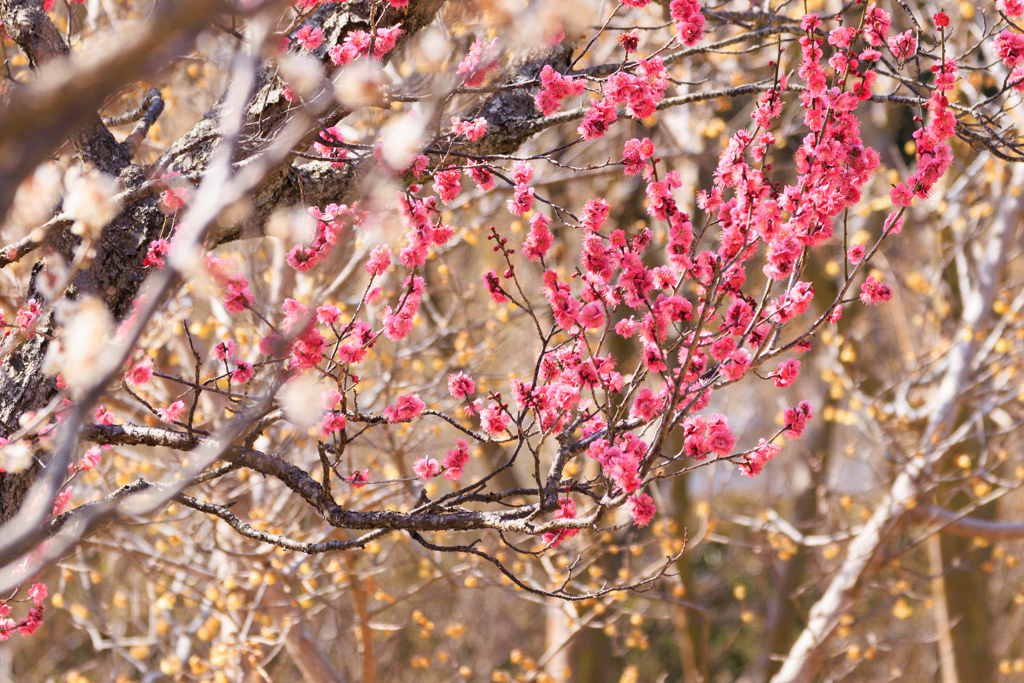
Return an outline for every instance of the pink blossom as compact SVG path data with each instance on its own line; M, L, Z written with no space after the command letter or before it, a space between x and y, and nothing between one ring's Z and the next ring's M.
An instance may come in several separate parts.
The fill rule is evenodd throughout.
M997 5L998 8L1011 19L1015 19L1024 14L1024 0L998 0Z
M849 48L857 32L857 28L850 26L845 27L838 27L830 31L828 39L829 44L839 48Z
M328 412L322 417L320 425L320 434L325 437L331 434L340 432L346 428L347 424L346 416L342 414L333 412Z
M663 408L662 399L656 396L650 388L645 387L640 390L630 410L630 417L633 419L639 419L644 422L648 422L652 420L660 413Z
M521 252L525 257L532 261L538 261L542 259L550 248L553 242L553 238L548 229L550 222L550 218L543 213L537 212L531 220L531 226L530 233L524 241Z
M161 202L161 210L167 213L173 213L186 204L192 191L186 185L181 187L169 188L162 193ZM164 179L169 179L181 176L180 172L175 172L164 176Z
M103 404L99 404L94 412L94 419L97 424L106 425L112 425L116 419L112 412L107 410Z
M745 461L740 464L740 470L746 476L753 477L760 473L767 462L775 457L782 448L774 443L768 443L764 439L760 439L758 447L750 454L746 457Z
M17 624L17 629L20 634L24 636L31 636L38 628L42 624L43 618L43 607L39 606L29 610L28 615ZM72 0L77 2L81 0Z
M639 31L635 29L627 33L625 32L619 34L617 41L623 48L628 55L637 51L639 45L640 39ZM627 6L634 6L639 7L646 6L650 0L624 0L623 4Z
M469 457L468 444L466 440L462 438L456 438L455 448L447 451L443 463L446 470L444 477L452 481L457 481L462 477L464 467L468 461Z
M219 343L214 347L213 354L216 359L222 361L227 359L236 357L239 353L239 349L237 344L234 340L230 339L229 340Z
M98 465L101 459L101 450L99 446L93 446L84 454L77 464L77 470L88 470Z
M458 75L464 77L464 86L475 87L481 85L490 71L499 67L496 59L497 49L497 38L485 46L478 37L474 42L465 58L458 66L457 71Z
M233 275L229 280L227 286L227 292L225 300L225 306L228 312L232 314L239 313L249 308L254 300L254 296L248 288L248 283L245 277L241 275Z
M379 60L396 46L397 41L404 31L401 27L401 23L387 28L378 29L376 39L374 43L374 49L373 54L374 58Z
M860 300L865 304L870 305L877 305L889 301L892 297L893 293L890 286L877 280L873 277L869 277L861 286Z
M322 29L318 27L313 27L309 25L304 25L295 33L295 39L305 50L312 51L316 49L322 44L324 37Z
M422 480L428 480L438 475L441 470L441 466L435 458L431 458L425 456L416 460L413 467L415 474Z
M615 331L621 338L631 338L637 329L638 329L639 325L631 316L629 319L620 320L615 326Z
M492 401L480 414L481 427L492 436L496 436L505 431L511 419L504 407L500 404Z
M513 198L506 201L508 211L514 215L523 215L531 209L534 202L535 192L534 188L524 183L514 185Z
M645 138L641 140L634 138L625 143L623 155L624 171L626 176L633 176L639 174L643 169L647 162L654 154L655 149L653 144L649 138Z
M148 383L152 377L153 372L151 363L147 360L136 365L129 371L125 377L125 381L133 385L137 386Z
M866 253L866 247L862 244L856 244L848 250L847 257L854 266L862 261Z
M784 417L787 428L785 434L788 438L796 438L802 435L806 428L807 423L813 416L813 409L807 401L801 401L796 408L786 408L784 412Z
M720 362L725 360L736 348L736 340L731 337L722 337L712 342L710 349L710 355L716 360Z
M727 360L723 362L721 369L722 373L731 381L736 381L742 378L745 374L751 363L751 358L750 353L747 349L741 348L733 351Z
M904 183L898 183L890 192L890 198L893 203L900 206L910 206L913 198L913 192Z
M341 146L340 143L344 143L345 139L340 130L336 125L323 130L318 134L317 141L313 145L314 150L327 159L332 159L332 166L340 168L345 165L342 160L348 158L348 150Z
M276 56L282 55L288 51L291 41L287 35L279 34L273 34L270 39L270 47Z
M384 335L388 338L395 341L405 338L411 332L413 325L413 313L405 307L397 311L392 311L391 306L385 306L383 311L382 320L384 328Z
M18 311L15 319L15 323L21 333L26 333L30 327L34 324L41 312L38 302L34 299L29 299Z
M591 100L591 105L584 116L582 123L578 127L578 132L587 140L597 139L604 136L613 122L617 119L617 115L614 101L603 99Z
M455 398L460 399L475 392L475 382L461 371L459 373L449 375L448 382L448 389L451 396Z
M372 276L381 275L387 270L391 263L392 257L392 252L389 245L385 244L373 249L365 266L366 271Z
M1024 35L1013 32L1008 30L1004 30L997 35L995 39L995 53L1009 70L1019 66L1024 65Z
M185 405L183 401L179 400L171 404L166 408L162 408L157 410L158 415L163 421L171 423L179 421L184 416L185 410Z
M450 169L435 171L433 188L438 194L443 202L447 204L454 200L461 191L461 186L459 182L460 174L459 169L449 168Z
M705 18L702 13L700 3L695 0L672 0L670 4L670 14L674 22L681 43L688 47L693 45L703 37Z
M482 278L492 299L499 304L506 302L507 298L501 289L500 282L496 272L492 270L483 274Z
M463 120L458 117L451 117L452 132L456 135L461 135L472 141L478 140L485 135L488 121L485 118L479 117L471 121Z
M800 361L793 359L787 359L781 364L773 375L775 378L775 385L778 387L786 387L792 385L798 377L799 373Z
M708 447L711 451L722 457L729 455L736 443L736 437L729 428L726 417L721 415L712 415L706 422L707 427Z
M32 599L35 605L38 606L42 605L43 600L48 596L48 590L46 584L40 583L35 583L28 589L28 594Z
M474 164L466 170L481 191L489 191L495 187L495 182L492 173L486 165L480 164Z
M56 516L62 514L65 509L70 502L72 494L73 487L69 486L57 495L53 505L52 514Z
M627 498L627 506L634 525L640 528L647 526L656 514L657 509L651 496L645 493L635 493Z
M385 414L389 422L394 423L407 422L421 415L426 406L417 394L410 394L399 397L394 406L388 405L385 410Z
M342 394L338 391L334 389L326 389L321 394L321 405L324 410L333 410L341 400Z
M368 468L361 471L356 470L348 477L344 479L349 482L354 489L359 489L365 487L365 483L369 481L370 477L370 471Z
M558 547L563 540L574 537L579 534L580 529L565 529L555 532L546 532L543 536L544 541L551 547ZM575 519L577 515L576 502L567 496L565 499L559 500L559 509L554 515L556 519Z
M800 28L805 31L814 31L820 27L822 23L819 18L819 14L815 13L804 14L801 19Z
M286 255L286 260L289 265L297 271L302 272L307 272L316 266L319 262L321 258L321 253L316 249L299 244L296 244Z
M170 246L168 241L164 239L151 241L148 247L147 254L143 261L143 266L147 267L154 266L159 269L163 269L165 265L164 258L169 251Z
M903 222L903 217L897 212L892 212L886 218L883 226L885 234L895 235L901 233Z
M870 46L878 46L884 44L891 25L891 18L889 14L883 10L877 7L876 3L871 3L866 12L863 20L864 32L864 36Z
M535 103L537 107L545 116L549 116L560 109L563 99L581 94L585 88L586 78L568 78L557 72L549 65L545 65L542 69L540 75L542 86L535 96Z
M593 232L597 232L601 230L610 212L610 206L603 198L596 198L587 201L580 221L581 225L586 231Z
M338 321L342 315L341 309L331 304L324 304L316 308L316 319L318 323L325 325L332 325Z
M232 381L240 384L244 384L250 381L254 373L253 364L243 361L236 361L236 368L232 373L231 377Z
M917 43L912 30L908 30L902 33L888 38L887 45L895 57L902 62L907 60L915 54L917 50Z

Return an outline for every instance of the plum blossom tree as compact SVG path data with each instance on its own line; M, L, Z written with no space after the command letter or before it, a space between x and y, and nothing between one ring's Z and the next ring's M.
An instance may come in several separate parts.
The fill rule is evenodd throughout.
M929 3L848 3L831 10L688 0L532 3L517 11L497 3L394 0L220 2L171 0L98 20L99 5L78 9L30 0L0 0L7 74L0 113L0 210L8 310L0 382L0 586L13 597L0 604L0 638L34 633L44 621L44 571L114 526L179 518L237 535L223 545L189 539L191 556L216 559L207 578L223 581L246 551L299 584L310 557L324 556L355 593L364 681L374 679L371 617L353 555L408 545L440 565L448 556L490 568L479 573L538 599L585 604L670 583L685 551L684 536L652 549L645 567L596 582L578 558L541 578L530 569L572 546L593 559L664 524L670 482L714 466L759 479L823 417L806 371L826 337L839 335L852 316L874 321L900 292L877 265L921 226L910 217L950 187L950 174L979 158L1024 161L1017 137L1024 57L1020 2L991 3L981 28L963 28ZM822 592L774 681L811 681L895 529L931 487L930 473L971 428L960 393L973 376L978 340L953 345L933 412L886 498L850 542L846 561ZM738 109L712 170L695 174L658 118L715 102ZM1007 209L977 256L977 280L962 276L964 326L986 321L1005 271L1019 211ZM248 677L265 665L261 652L245 652L255 613L241 624L220 620L222 642L191 667L198 678L213 667ZM298 627L279 639L307 680L342 680L325 655ZM206 115L186 121L167 105L185 97L174 89L199 75L219 83ZM727 410L728 396L757 391L779 405L779 423L748 425ZM903 150L881 146L872 113L891 111L910 120ZM138 27L123 45L102 45L95 35L128 20ZM184 645L159 663L165 675L178 675L192 651ZM191 601L223 612L237 610L212 587ZM254 568L257 584L284 603L287 592ZM851 229L864 216L877 216L870 230ZM826 287L818 273L838 261ZM992 72L979 88L968 75ZM86 613L79 621L104 637ZM634 188L633 210L620 188Z

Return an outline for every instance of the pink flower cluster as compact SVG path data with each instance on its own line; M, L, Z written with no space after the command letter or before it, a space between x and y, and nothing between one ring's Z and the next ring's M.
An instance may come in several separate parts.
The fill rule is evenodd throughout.
M611 124L618 118L614 102L604 99L591 100L591 105L585 114L583 119L577 130L587 140L603 137L609 129Z
M303 25L295 34L296 41L306 50L311 51L315 50L323 43L324 37L323 30L318 27L312 27L308 25Z
M1024 0L998 0L997 5L998 9L1005 14L1011 19L1015 19L1024 14Z
M553 238L549 230L550 218L544 214L537 211L531 220L529 233L523 243L521 250L522 255L532 261L541 261L552 245Z
M546 532L543 536L543 541L551 547L558 547L562 541L575 536L579 534L580 529L563 529L556 532ZM559 509L554 515L556 519L575 519L577 515L576 502L567 496L559 501Z
M752 477L760 473L767 462L772 459L781 451L781 447L776 444L767 442L763 439L760 439L758 447L751 453L746 458L740 465L740 470L744 475Z
M535 197L535 189L528 184L533 180L534 170L531 164L526 161L518 161L513 165L512 178L514 183L513 198L507 201L507 207L510 213L517 215L522 215L531 210Z
M148 267L154 266L159 269L163 269L165 265L165 258L169 251L170 245L166 239L160 239L152 241L148 246L147 254L143 261L143 266Z
M344 137L336 125L327 128L318 135L318 141L313 144L314 150L323 157L332 161L332 166L339 168L344 166L343 160L348 157L348 151L338 143L345 143Z
M485 46L478 37L471 46L469 52L458 66L457 71L458 75L464 78L464 86L475 87L481 85L490 71L498 68L497 56L497 38Z
M206 258L206 266L208 271L218 285L226 287L225 307L229 313L234 314L239 313L249 308L254 301L254 297L248 287L248 282L245 276L234 272L233 263L228 259L223 259L209 254Z
M342 44L334 46L328 51L328 55L333 64L340 66L345 66L358 58L369 54L371 43L373 43L373 58L379 60L394 48L403 31L400 24L377 30L375 39L371 40L371 34L361 30L351 31L345 38Z
M463 473L463 469L468 461L469 457L468 442L462 438L456 438L455 448L447 451L443 463L445 470L445 478L454 481L459 481Z
M10 618L10 608L6 601L0 600L0 642L7 641L15 630L23 636L32 636L42 623L44 614L43 600L48 596L47 584L35 583L29 589L28 594L36 606L29 610L26 616L18 621Z
M406 293L398 306L395 310L389 305L385 306L382 313L384 335L394 341L402 339L411 332L414 318L420 306L425 287L423 278L416 276L408 276L405 282Z
M365 215L356 208L345 205L329 204L322 211L317 207L309 207L309 213L316 221L316 232L313 240L308 247L300 243L295 245L286 255L286 260L291 267L300 272L309 271L329 255L339 240L343 229L348 221L357 226L362 225Z
M126 382L135 386L139 386L148 383L152 377L153 373L152 363L147 360L137 364L126 374L124 378Z
M603 87L604 108L616 104L624 104L630 116L639 119L645 119L654 113L658 104L664 99L664 93L669 83L663 61L659 56L648 59L639 59L637 69L639 73L635 75L621 70L611 74ZM606 110L601 115L606 121L611 115Z
M242 357L237 343L232 339L214 346L214 356L219 360L224 362L230 370L229 361L235 365L235 369L231 372L230 377L231 381L241 384L247 383L252 377L254 373L254 368L252 363L245 361Z
M399 197L399 207L404 226L408 228L406 235L407 246L399 251L399 261L407 268L413 268L425 264L430 246L444 246L453 235L455 230L452 226L441 223L435 197L431 196L423 199L408 200L404 195ZM444 187L443 183L452 180L450 175L445 181L438 177L435 188ZM458 171L454 171L455 186L458 187ZM430 217L436 217L433 223Z
M582 94L585 88L586 80L582 78L569 78L557 72L549 65L545 65L542 69L540 75L541 87L535 96L535 103L537 107L545 116L549 116L560 109L564 99Z
M458 117L451 117L452 132L456 135L461 135L472 141L478 140L485 135L487 126L487 120L479 117L471 121L463 120Z
M627 506L635 526L641 528L647 526L656 514L656 506L651 496L645 493L631 495L627 500Z
M185 405L183 401L179 400L174 402L165 408L161 408L156 411L161 420L170 423L178 422L185 415Z
M435 458L429 458L429 456L425 456L416 460L413 467L415 474L422 480L427 480L436 476L441 473L441 466Z
M641 140L634 138L626 142L624 146L623 157L624 171L626 176L632 176L640 174L646 166L649 159L653 157L655 149L653 144L649 138L645 138Z
M422 414L425 408L425 404L417 394L410 394L399 397L394 405L388 405L384 412L389 422L393 423L408 422Z
M670 12L672 19L675 23L679 41L686 46L692 46L702 38L706 21L702 13L701 7L697 0L673 0L670 4Z

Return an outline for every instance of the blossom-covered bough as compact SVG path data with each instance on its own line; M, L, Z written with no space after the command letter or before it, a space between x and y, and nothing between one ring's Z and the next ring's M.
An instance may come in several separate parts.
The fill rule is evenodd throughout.
M646 527L658 514L656 483L713 464L729 464L754 477L814 419L815 407L798 396L783 411L783 424L750 440L714 408L716 395L755 383L800 388L801 355L852 306L883 305L894 291L868 269L885 244L900 239L908 207L927 196L955 161L953 142L1015 162L1024 159L1013 129L1024 72L1024 43L1014 2L988 8L989 29L963 53L945 14L928 15L899 2L895 18L878 4L847 3L838 14L795 14L788 4L766 13L707 8L694 0L662 2L666 22L655 25L659 2L628 0L592 20L535 7L536 35L473 38L456 55L435 24L443 0L264 3L167 2L147 21L136 43L74 62L45 2L0 0L0 20L39 76L11 89L0 117L0 210L10 225L0 263L7 268L35 259L7 334L0 380L0 517L9 531L0 543L4 590L23 584L102 524L152 514L175 502L221 520L246 538L308 555L356 549L402 533L427 550L476 555L531 594L581 601L624 589L647 590L672 567L680 548L633 581L580 588L570 564L560 585L545 587L516 571L504 553L537 558L576 536ZM210 25L239 39L225 62L231 85L207 115L146 166L134 160L164 106L158 89L124 116L100 120L103 98L152 72ZM749 100L749 118L725 144L712 178L698 188L675 153L645 129L661 111L724 98ZM877 196L880 153L871 147L861 114L869 102L911 109L916 124L906 174ZM230 481L246 472L274 482L274 495L293 497L310 519L292 534L268 530L232 510ZM75 505L78 482L110 452L155 448L166 455L155 471ZM615 198L601 197L588 180L604 173L631 177L644 194L645 221L627 225ZM747 82L702 87L709 56L763 55ZM805 272L822 253L844 260L836 295L818 297ZM867 203L886 214L871 242L852 242L850 217ZM984 65L999 75L993 88L956 90L963 71ZM45 585L33 585L34 610L0 628L30 633L41 619ZM818 648L831 632L836 611L813 613L805 648ZM70 138L78 161L67 172L50 160ZM806 680L812 666L795 654L782 680ZM393 65L404 52L416 53L424 78ZM590 144L614 157L603 163L576 154ZM849 600L861 576L834 584ZM123 143L109 130L139 121ZM487 348L501 355L500 368L483 361ZM244 261L231 248L257 242ZM213 339L206 315L216 319L224 333ZM472 256L479 233L491 252ZM551 173L572 191L552 191Z

